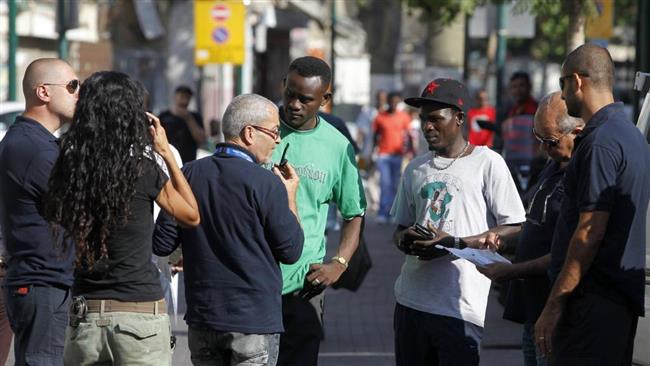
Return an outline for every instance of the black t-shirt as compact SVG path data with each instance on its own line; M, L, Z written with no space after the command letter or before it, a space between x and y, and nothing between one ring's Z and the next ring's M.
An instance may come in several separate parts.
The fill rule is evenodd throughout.
M551 160L544 168L540 175L538 183L529 190L525 198L528 203L526 219L519 237L516 254L514 262L523 262L536 259L550 253L553 235L564 192L562 181L564 170L559 163ZM508 300L504 314L521 314L522 318L518 319L505 315L503 316L510 320L534 323L541 313L550 291L550 284L547 274L537 275L515 280L510 283Z
M158 271L151 260L152 250L153 216L153 202L168 179L155 162L146 159L142 176L136 182L136 191L130 203L130 210L126 225L111 231L107 242L108 254L108 259L96 264L91 272L79 269L75 270L75 278L73 293L91 299L114 299L122 301L153 301L161 299L163 295L158 275Z
M192 136L185 120L171 113L171 111L165 111L160 114L159 118L163 127L165 128L169 143L176 147L180 153L183 164L196 159L196 152L198 145ZM203 130L202 122L203 120L201 115L192 111L191 113L198 127Z

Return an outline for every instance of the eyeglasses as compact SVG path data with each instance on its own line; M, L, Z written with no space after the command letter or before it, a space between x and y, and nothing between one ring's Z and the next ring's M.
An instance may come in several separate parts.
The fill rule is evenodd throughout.
M261 126L254 125L250 125L253 129L257 130L266 134L274 140L278 139L280 135L280 133L279 129L272 130Z
M563 76L562 75L559 79L560 90L563 90L564 88L564 84L566 79L573 77L573 75L577 75L583 77L589 77L589 74L583 73L571 73L571 74Z
M544 138L538 135L534 128L533 129L533 133L535 137L539 143L547 145L547 146L552 148L557 146L562 138L572 132L573 131L569 131L561 135L560 137L556 138Z
M74 94L78 89L80 85L80 81L78 79L74 79L72 80L66 84L50 83L44 83L41 85L48 86L64 86L66 89L70 94Z

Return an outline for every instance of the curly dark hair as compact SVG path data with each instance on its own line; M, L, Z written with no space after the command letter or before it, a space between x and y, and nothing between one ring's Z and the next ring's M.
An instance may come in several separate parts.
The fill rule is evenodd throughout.
M322 85L329 86L332 78L332 74L331 69L327 63L321 59L311 56L304 56L291 61L288 72L295 71L302 77L312 77L316 76L321 78Z
M50 176L48 194L45 200L44 216L53 226L62 228L67 239L62 246L64 251L68 249L67 240L73 241L76 249L76 265L90 270L99 259L108 258L107 239L112 229L124 226L127 220L131 200L135 192L136 181L142 174L146 156L153 159L152 142L148 119L145 112L141 90L135 81L125 74L111 71L101 71L93 74L82 84L71 127L61 138L60 146L61 150Z

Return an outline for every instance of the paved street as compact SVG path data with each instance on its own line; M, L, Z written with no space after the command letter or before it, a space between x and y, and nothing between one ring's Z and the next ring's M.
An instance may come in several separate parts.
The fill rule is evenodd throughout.
M374 264L357 294L346 290L329 290L326 297L325 312L325 339L322 344L319 362L319 366L383 366L394 365L394 357L392 319L394 305L393 286L404 257L389 243L394 225L379 225L369 222L365 229L365 236ZM502 309L492 292L490 299L481 359L481 365L497 365L502 366L521 365L520 346L521 327L515 324L501 319ZM175 324L172 318L174 331L178 339L178 346L174 356L174 365L190 365L187 343L187 330L180 314ZM338 232L331 234L329 241L329 250L333 250L338 240ZM179 297L183 298L182 289Z

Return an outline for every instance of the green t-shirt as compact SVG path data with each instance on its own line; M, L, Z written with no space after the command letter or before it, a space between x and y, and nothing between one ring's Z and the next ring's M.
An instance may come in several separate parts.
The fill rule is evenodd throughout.
M286 158L298 173L300 180L297 196L297 206L305 238L303 251L299 261L291 265L280 264L283 277L283 295L301 289L310 264L323 262L326 250L324 233L327 219L329 203L335 203L344 219L350 219L365 212L366 204L362 183L357 167L353 148L347 139L336 129L322 118L315 128L307 131L298 131L281 122L281 143L276 147L272 156L273 165L279 163L285 144L290 143Z

